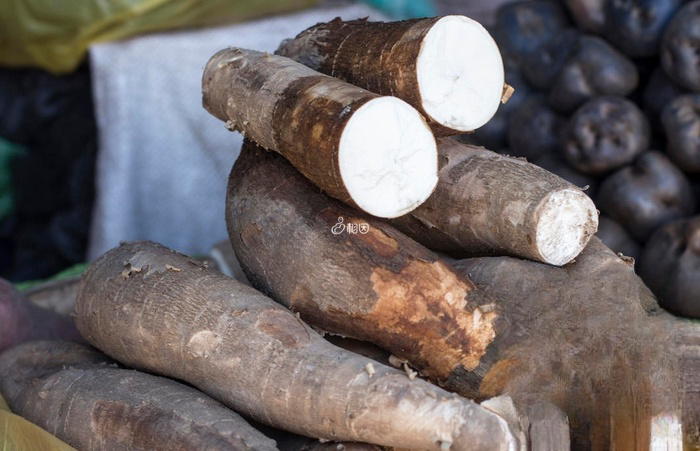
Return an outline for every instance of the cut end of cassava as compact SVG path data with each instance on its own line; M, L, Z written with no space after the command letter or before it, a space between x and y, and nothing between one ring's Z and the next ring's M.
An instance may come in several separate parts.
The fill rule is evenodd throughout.
M435 23L423 40L416 64L417 78L423 109L433 120L446 127L463 132L473 131L487 123L496 113L502 98L504 83L504 68L502 58L497 45L492 37L480 23L463 16L445 16Z
M422 204L432 193L437 183L437 149L435 140L429 128L418 112L404 101L394 97L381 97L369 101L358 109L348 121L340 139L338 157L340 172L346 189L357 206L368 213L378 217L393 218L406 214Z
M597 230L598 224L598 215L593 201L581 191L575 189L567 188L552 193L540 207L539 218L536 228L536 244L543 262L558 266L568 263L576 257L585 247Z

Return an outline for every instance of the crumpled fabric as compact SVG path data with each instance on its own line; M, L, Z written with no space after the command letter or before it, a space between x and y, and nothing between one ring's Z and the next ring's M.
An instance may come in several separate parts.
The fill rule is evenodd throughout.
M75 449L34 424L19 416L12 413L0 394L0 449L10 451L30 451L35 450L58 451L75 451Z
M227 238L224 213L227 179L242 144L242 135L227 131L223 122L206 112L201 104L201 77L207 60L220 49L233 46L273 52L282 40L294 36L311 25L338 17L352 19L368 16L372 19L386 20L367 5L318 8L286 16L273 17L237 25L192 31L149 35L124 41L94 45L90 50L96 118L98 126L99 146L96 170L96 193L88 255L91 260L123 241L149 239L189 254L206 254L215 243Z
M68 8L65 2L52 0L18 0L0 2L0 65L11 67L31 67L40 68L56 74L71 72L80 64L91 44L121 39L145 33L185 27L193 27L247 20L260 16L290 11L315 4L317 0L99 0L73 2Z
M71 265L85 260L93 198L95 156L97 149L97 138L88 65L82 65L70 74L58 76L39 69L0 69L0 136L20 146L25 150L10 161L13 209L0 223L0 275L14 281L45 278Z

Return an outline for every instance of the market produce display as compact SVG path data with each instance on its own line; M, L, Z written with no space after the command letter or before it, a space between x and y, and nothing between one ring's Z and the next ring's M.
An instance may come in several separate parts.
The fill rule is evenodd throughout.
M0 296L0 353L0 392L12 410L80 450L230 449L439 451L700 450L700 324L673 314L700 317L700 222L697 203L700 118L696 80L699 1L524 0L501 7L491 34L470 18L454 16L389 23L339 20L318 24L281 43L276 55L234 47L216 52L203 70L203 108L246 138L229 178L225 201L228 235L235 256L217 253L227 267L240 267L249 285L226 276L202 262L150 241L123 243L92 262L78 284L34 291L32 299L44 303L57 292L61 311L74 304L74 320L24 302L8 283ZM39 338L70 339L71 328L96 349L62 341L26 341Z
M115 359L135 368L181 379L197 387L240 413L266 424L313 437L335 440L354 440L398 447L437 450L444 448L459 450L515 450L515 440L506 421L487 409L422 380L412 380L403 372L333 346L291 312L257 291L206 267L201 263L151 242L136 242L111 250L96 261L84 276L76 306L76 322L82 334L93 344Z
M472 134L461 137L464 141L485 146L504 154L522 156L580 186L590 186L587 191L603 214L617 222L634 241L613 239L618 233L600 235L614 251L638 254L635 249L644 247L654 232L669 222L690 217L699 211L700 125L700 1L664 0L623 1L603 0L568 0L562 3L543 0L521 0L502 6L497 14L493 30L507 68L505 81L516 89L511 99L517 106L499 110L493 122ZM669 291L660 287L649 272L640 272L664 306L673 309ZM700 308L700 298L694 303Z

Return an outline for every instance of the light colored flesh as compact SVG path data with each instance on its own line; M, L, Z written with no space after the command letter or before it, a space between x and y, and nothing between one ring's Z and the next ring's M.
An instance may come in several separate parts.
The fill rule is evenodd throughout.
M581 191L574 189L564 189L552 193L544 202L540 208L538 222L536 228L536 244L544 262L554 265L561 266L571 261L582 251L590 236L596 232L598 225L598 215L594 204L590 198Z
M494 40L481 24L464 16L446 16L435 23L423 40L416 64L418 86L424 110L432 119L446 127L461 131L472 131L486 124L496 112L500 104L504 83L504 69L501 54Z
M338 157L340 171L344 185L355 203L363 210L378 217L393 218L407 213L422 204L432 193L437 183L437 149L435 140L429 128L418 112L404 101L394 97L381 97L372 100L360 107L348 121L340 139Z
M676 415L670 414L663 414L653 417L651 423L651 428L650 451L683 451L683 440L682 423Z

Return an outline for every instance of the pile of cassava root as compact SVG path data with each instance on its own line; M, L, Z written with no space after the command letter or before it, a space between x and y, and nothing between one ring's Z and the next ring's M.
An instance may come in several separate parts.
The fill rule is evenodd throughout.
M77 343L37 341L16 345L0 355L0 391L11 409L79 449L256 449L581 450L683 450L700 448L700 325L667 315L634 272L629 260L611 251L593 236L599 220L592 201L577 187L537 166L456 141L448 135L474 130L487 122L510 93L498 48L481 25L461 15L390 23L336 20L315 26L282 43L276 55L230 47L215 54L205 68L202 82L204 108L247 138L230 175L226 201L226 220L231 244L252 287L222 274L203 263L151 242L126 243L95 260L82 278L75 305L75 322L82 337L97 350Z

